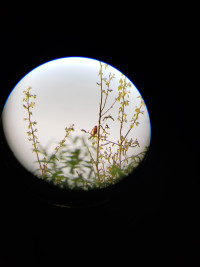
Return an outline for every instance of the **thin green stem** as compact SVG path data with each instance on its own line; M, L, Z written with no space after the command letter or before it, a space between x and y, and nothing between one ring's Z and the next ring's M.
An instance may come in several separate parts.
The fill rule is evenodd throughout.
M27 103L28 117L29 123L31 130L31 132L33 140L34 152L35 150L36 155L40 170L41 170L42 175L43 177L44 171L43 173L43 169L40 162L39 156L37 150L36 139L35 137L33 128L31 120L30 106L29 103L29 95L27 98Z
M121 111L122 113L120 125L120 138L119 153L119 166L121 169L121 158L122 150L122 146L124 139L122 135L122 131L124 119L124 106L125 108L124 99L125 92L126 82L126 78L125 78L122 92L122 111Z
M125 140L128 135L135 124L138 119L139 115L140 112L141 114L140 110L142 106L142 103L139 108L139 112L136 114L135 118L132 123L129 129L124 137L123 142Z
M117 102L117 98L116 98L112 105L111 104L110 108L109 108L102 114L102 118L112 107L113 109L114 104Z
M99 108L99 117L98 121L97 136L97 147L96 158L96 162L97 176L99 185L100 187L100 181L99 168L98 163L99 165L99 150L100 136L100 132L101 120L102 114L101 116L102 111L102 107L103 93L102 76L102 65L100 61L100 78L101 94Z

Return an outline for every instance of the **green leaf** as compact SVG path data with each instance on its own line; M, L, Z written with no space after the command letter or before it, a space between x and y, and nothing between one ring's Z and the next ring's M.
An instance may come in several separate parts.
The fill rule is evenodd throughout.
M49 160L50 162L54 162L55 160L59 160L58 159L54 153L53 156L52 154Z
M54 179L60 176L59 175L59 174L63 174L63 172L62 171L58 171L54 173L52 177ZM60 177L62 177L61 175Z

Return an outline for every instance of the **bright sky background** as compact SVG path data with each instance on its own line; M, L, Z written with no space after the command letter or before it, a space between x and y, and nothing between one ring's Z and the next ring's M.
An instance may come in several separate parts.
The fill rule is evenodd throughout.
M100 87L95 83L100 81L99 72L99 61L87 58L74 57L64 58L51 61L39 66L24 76L14 88L8 98L3 111L3 125L7 140L12 151L24 167L33 172L38 167L35 162L36 156L32 151L31 142L28 141L27 130L28 123L22 119L27 117L27 110L24 109L22 100L24 97L23 91L31 85L31 94L36 94L37 98L33 100L36 104L32 110L33 114L32 119L38 122L36 127L38 131L36 134L43 148L49 144L50 151L64 138L65 132L65 127L73 123L75 128L73 135L82 135L87 136L81 130L91 131L94 125L98 125L98 119L100 96ZM143 107L144 115L139 114L139 119L140 125L132 129L128 137L134 140L137 138L141 148L135 148L129 152L133 155L143 151L145 146L149 146L151 132L149 115L146 107ZM114 91L109 94L107 104L107 108L113 103L118 94L118 83L122 73L109 65L105 72L103 68L104 77L108 77L110 72L114 73L116 78L111 82L110 87ZM131 81L132 88L128 88L131 92L129 99L130 105L124 109L129 122L135 112L135 107L140 105L140 99L136 98L141 94ZM119 140L119 123L117 120L119 103L118 101L115 107L108 113L117 119L112 124L110 119L107 121L110 127L110 135L109 139L115 141ZM124 124L124 135L129 128L129 123L128 122L126 128Z

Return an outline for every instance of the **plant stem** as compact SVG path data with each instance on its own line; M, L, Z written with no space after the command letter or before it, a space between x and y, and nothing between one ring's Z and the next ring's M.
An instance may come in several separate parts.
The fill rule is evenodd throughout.
M124 99L126 83L126 79L125 77L122 93L122 113L120 127L120 137L119 152L119 166L121 170L121 158L122 150L122 146L124 139L122 135L122 131L124 119Z
M116 98L112 105L102 114L102 118L112 107L113 109L114 104L117 102L117 98Z
M90 151L87 145L85 144L86 147L90 156L92 163L93 168L94 170L94 174L95 172L94 166L97 167L97 165L94 160ZM97 168L96 167L96 169L97 169ZM95 175L96 177L96 174Z
M35 151L37 159L42 175L43 177L44 172L43 174L43 169L40 162L39 155L38 156L36 141L33 128L32 126L31 117L29 102L29 97L27 98L27 102L28 118L31 130L31 132L33 140L34 151Z
M100 134L101 117L103 116L101 116L102 110L102 102L103 96L102 79L102 65L100 61L100 81L101 91L101 95L99 107L99 117L98 122L97 139L97 147L96 162L97 176L99 185L100 187L99 167L98 169L99 159L99 152Z
M132 123L124 138L123 141L124 141L131 130L135 124L138 119L141 107L143 106L141 105L140 104L139 111L135 117L135 118Z

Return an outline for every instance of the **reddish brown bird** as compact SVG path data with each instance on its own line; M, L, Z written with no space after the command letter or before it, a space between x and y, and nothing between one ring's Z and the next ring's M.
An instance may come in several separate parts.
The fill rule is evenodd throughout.
M95 125L93 129L91 131L91 135L89 139L95 136L97 132L97 126Z

